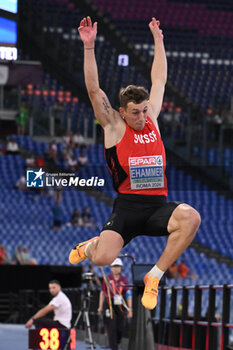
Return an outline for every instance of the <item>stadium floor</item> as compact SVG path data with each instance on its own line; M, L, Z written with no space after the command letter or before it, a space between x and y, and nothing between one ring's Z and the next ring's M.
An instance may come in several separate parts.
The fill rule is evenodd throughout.
M28 331L25 327L24 325L8 324L0 324L0 350L27 350L28 348ZM90 345L86 344L86 343L81 341L77 341L77 343L76 350L83 350L90 349ZM96 350L104 350L102 349L108 350L109 348L104 347L97 345L95 347Z

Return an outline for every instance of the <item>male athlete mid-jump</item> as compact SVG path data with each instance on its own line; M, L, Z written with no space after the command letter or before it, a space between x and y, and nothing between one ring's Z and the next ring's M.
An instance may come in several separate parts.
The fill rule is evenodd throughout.
M162 32L156 19L152 18L149 27L154 38L155 50L151 73L152 84L150 94L144 87L130 85L120 91L120 106L119 111L113 109L106 95L99 86L97 66L95 56L95 41L97 33L97 22L92 25L91 18L87 17L82 20L78 29L84 45L84 67L85 83L96 117L104 130L104 139L106 159L113 178L114 188L119 193L115 200L112 214L104 226L100 236L79 244L70 252L69 260L73 265L87 258L97 265L109 265L116 259L122 248L133 238L139 235L158 236L167 235L168 239L165 249L156 264L144 277L145 286L142 303L147 309L153 309L157 303L158 287L159 281L165 272L171 265L191 243L200 225L200 216L198 212L187 204L176 202L166 202L167 192L167 183L165 173L166 163L165 152L157 121L161 108L167 76L167 65ZM152 244L147 247L148 252L156 248Z

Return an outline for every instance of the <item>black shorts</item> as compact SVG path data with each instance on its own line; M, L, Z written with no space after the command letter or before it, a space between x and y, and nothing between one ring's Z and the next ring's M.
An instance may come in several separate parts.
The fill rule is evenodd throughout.
M170 235L167 229L168 221L174 210L181 202L166 202L166 196L148 195L126 194L119 194L114 202L113 211L108 220L103 227L103 230L111 230L115 231L121 235L124 241L124 246L130 242L130 240L139 235L156 236Z

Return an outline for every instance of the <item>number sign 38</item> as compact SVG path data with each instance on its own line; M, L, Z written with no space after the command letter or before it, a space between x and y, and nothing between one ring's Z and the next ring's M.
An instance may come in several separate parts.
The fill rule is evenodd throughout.
M70 347L68 347L72 350L76 350L76 330L74 329L69 330L53 328L54 329L41 328L43 329L29 330L29 348L33 349L50 350L59 350L60 348L64 348L65 345L70 334Z

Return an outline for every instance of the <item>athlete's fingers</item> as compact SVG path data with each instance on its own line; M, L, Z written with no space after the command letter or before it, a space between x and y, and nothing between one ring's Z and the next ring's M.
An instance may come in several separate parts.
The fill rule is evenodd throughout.
M153 26L154 25L155 25L157 21L155 17L152 17Z
M97 24L99 23L95 22L93 25L93 27L97 32Z
M88 26L92 26L92 22L90 17L88 15L87 20Z

